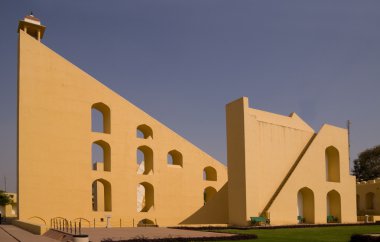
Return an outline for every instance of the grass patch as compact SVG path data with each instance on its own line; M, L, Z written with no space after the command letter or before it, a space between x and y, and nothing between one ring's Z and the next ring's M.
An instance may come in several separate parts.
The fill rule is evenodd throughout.
M331 242L349 242L352 235L355 234L378 233L380 232L380 225L371 225L367 226L350 226L328 227L300 228L290 228L263 230L265 229L254 229L244 230L232 229L218 230L214 232L221 232L243 234L256 234L258 237L258 239L247 241L264 242Z

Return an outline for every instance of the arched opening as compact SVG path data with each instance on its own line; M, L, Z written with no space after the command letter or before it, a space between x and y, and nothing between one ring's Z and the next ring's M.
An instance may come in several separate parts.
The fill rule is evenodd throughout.
M152 220L146 219L142 219L142 220L138 222L137 227L147 227L154 226L155 224Z
M105 211L112 211L112 201L111 184L107 181L103 179L96 179L92 184L92 207L93 211L100 211L98 212Z
M152 149L147 146L139 146L136 153L137 159L137 166L138 164L137 174L141 174L145 175L152 174L153 172L153 153Z
M204 167L203 174L203 180L212 181L217 181L217 173L216 169L212 168L214 167L209 166L205 168Z
M183 159L182 155L179 151L175 150L171 150L173 151L168 152L167 159L167 163L170 165L175 165L183 167Z
M326 148L325 152L326 166L326 177L327 181L332 182L340 182L340 167L339 152L335 147L331 146L327 148Z
M297 218L299 222L313 224L315 220L314 218L315 216L314 198L314 194L312 190L306 187L300 189L297 194L298 214Z
M137 212L147 212L154 207L154 190L153 186L149 183L145 182L138 184L137 189Z
M35 224L41 224L41 222L45 225L47 225L46 221L42 218L37 216L33 216L33 217L28 218L28 221L30 221ZM68 223L67 219L62 218L62 224L68 224Z
M91 112L91 126L92 132L98 132L111 134L110 116L110 108L106 105L103 103L96 103L92 105Z
M101 171L102 170L107 171L111 171L111 150L110 145L106 142L102 140L97 140L99 141L95 141L92 145L92 169L95 170Z
M208 187L204 189L203 198L204 196L204 204L205 204L210 201L217 192L215 188L211 187Z
M360 197L357 193L356 198L356 202L357 212L359 212L360 208Z
M335 190L331 190L327 195L327 222L341 222L341 201L340 194Z
M367 210L371 210L375 209L375 194L372 192L368 192L370 193L367 193L365 197L366 203L366 208Z
M144 124L137 126L136 134L137 138L149 139L153 139L153 133L152 129L148 126Z
M71 221L74 225L76 221L79 225L80 222L82 227L86 227L90 228L91 226L91 221L88 220L88 219L80 217L76 218L70 221L70 223Z

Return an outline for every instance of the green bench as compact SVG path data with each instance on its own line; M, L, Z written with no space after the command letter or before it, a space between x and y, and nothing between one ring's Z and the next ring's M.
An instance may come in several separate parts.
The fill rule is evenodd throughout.
M300 224L305 223L305 218L302 216L297 216L298 223Z
M250 217L251 221L252 224L255 225L259 225L263 224L265 225L270 224L270 220L264 217Z
M336 222L334 223L338 222L338 218L331 215L328 215L327 218L327 223L333 223Z

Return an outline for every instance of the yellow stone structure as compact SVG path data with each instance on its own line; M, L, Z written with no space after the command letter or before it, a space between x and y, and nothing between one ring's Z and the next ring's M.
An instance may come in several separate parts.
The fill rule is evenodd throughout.
M315 223L326 223L328 219L343 223L356 222L355 189L355 177L350 175L348 152L348 141L347 130L329 125L324 124L317 133L295 113L285 116L254 109L249 107L247 98L241 98L231 103L226 106L227 139L229 224L245 226L250 217L261 216L270 218L272 225L294 224L298 222Z
M380 205L379 201L380 195L380 178L377 178L377 179L366 181L357 182L356 186L357 190L357 192L356 196L358 216L362 216L369 215L373 216L378 220L376 221L380 221Z
M82 226L136 226L143 223L164 226L183 224L214 224L227 222L227 197L214 205L211 200L217 191L226 191L227 171L225 166L128 101L111 90L40 42L44 28L34 16L28 16L19 26L18 109L18 168L19 220L49 226L54 218L63 218L69 221L82 221ZM102 129L95 132L92 127L92 112L100 113L103 125ZM104 154L101 162L92 159L92 146L97 146ZM143 165L137 163L138 153L143 155Z
M298 116L294 113L288 117L249 108L247 98L238 99L226 106L228 171L224 165L59 55L41 43L45 28L35 16L28 16L19 24L18 91L18 207L19 225L39 233L44 230L27 224L49 227L57 219L74 222L82 221L82 226L109 227L129 227L151 224L162 226L224 224L247 226L251 217L259 216L270 218L271 224L326 223L329 216L342 223L356 222L355 189L355 178L349 175L347 130L326 124L317 133ZM94 122L94 113L100 117L101 127L97 127ZM98 150L101 155L95 158L94 150Z

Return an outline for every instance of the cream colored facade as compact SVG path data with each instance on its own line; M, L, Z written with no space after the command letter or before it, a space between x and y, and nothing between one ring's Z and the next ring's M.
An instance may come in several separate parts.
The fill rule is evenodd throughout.
M368 215L375 215L380 216L380 178L377 178L377 179L366 181L357 182L356 187L357 192L356 194L357 208L357 212L359 216Z
M33 17L20 22L19 29L18 104L18 191L20 224L33 223L49 226L54 219L64 219L68 221L82 220L83 226L110 227L115 226L132 227L145 222L162 226L214 224L247 225L251 216L270 216L271 224L296 224L299 214L308 223L326 223L326 215L333 215L340 222L355 222L355 178L349 175L347 130L324 124L318 134L295 113L288 117L248 108L248 98L242 98L227 105L226 109L227 127L228 174L225 166L147 114L41 43L44 28L39 21ZM100 130L93 125L93 112L100 114L101 120ZM100 160L94 160L93 146L103 152Z
M163 226L183 224L212 224L227 223L227 195L223 201L213 204L213 196L218 197L214 191L226 192L224 187L227 181L227 170L225 166L147 114L41 43L36 31L30 32L20 24L19 34L18 105L18 172L19 220L50 226L52 218L63 218L69 221L77 221L82 218L83 226L135 226L142 221ZM99 132L92 132L92 114L95 110L103 115L103 129ZM92 159L92 146L95 144L103 150L103 161L94 163ZM138 174L139 166L136 158L138 149L144 154L145 172ZM143 209L138 212L138 188L141 184L144 188ZM210 200L204 205L204 191ZM209 180L204 179L204 170L208 171ZM35 24L34 29L39 30L39 25ZM143 133L142 137L137 137L137 133ZM172 157L168 163L168 153Z
M323 125L318 134L294 112L289 116L284 116L250 108L247 98L242 98L226 105L228 176L229 225L246 225L250 217L261 216L270 217L272 225L289 224L294 224L298 223L297 216L302 216L306 223L326 223L329 215L343 223L356 222L355 187L355 177L350 175L349 167L347 130L329 125Z

